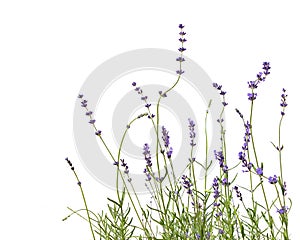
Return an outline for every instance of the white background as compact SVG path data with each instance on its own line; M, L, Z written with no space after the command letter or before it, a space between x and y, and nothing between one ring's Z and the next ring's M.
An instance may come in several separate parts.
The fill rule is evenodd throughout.
M232 124L228 123L228 137L232 129L232 155L235 159L242 140L242 132L235 131L239 122L233 108L248 109L246 82L254 79L263 61L270 61L272 69L269 79L260 87L256 110L257 134L262 134L263 143L258 146L262 158L272 166L278 164L272 154L266 154L272 149L269 142L277 140L275 128L279 118L280 109L278 105L282 86L288 89L288 108L283 130L284 152L284 168L288 185L288 192L294 203L290 218L290 231L292 239L300 239L297 221L300 197L297 192L299 188L299 124L297 112L299 108L299 75L300 38L298 34L300 19L298 1L140 1L55 1L11 1L0 2L0 68L1 112L0 137L1 147L0 184L1 188L0 199L0 239L90 239L88 225L76 216L64 223L60 220L68 214L67 205L76 209L83 206L76 182L64 159L67 155L75 164L84 186L90 207L96 211L101 211L101 207L106 203L106 197L114 193L102 186L89 176L78 159L72 133L73 109L78 91L87 77L99 64L120 53L133 49L153 47L174 50L178 48L178 23L186 24L187 38L187 55L203 67L213 81L223 84L228 93L228 119L232 119Z

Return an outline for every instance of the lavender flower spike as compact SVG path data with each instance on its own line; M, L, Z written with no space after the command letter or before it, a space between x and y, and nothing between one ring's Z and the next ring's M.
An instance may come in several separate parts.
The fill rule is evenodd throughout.
M194 131L195 125L195 124L193 120L189 118L188 120L189 122L190 138L191 140L190 144L191 146L195 146L196 144L194 141L196 136L195 129Z

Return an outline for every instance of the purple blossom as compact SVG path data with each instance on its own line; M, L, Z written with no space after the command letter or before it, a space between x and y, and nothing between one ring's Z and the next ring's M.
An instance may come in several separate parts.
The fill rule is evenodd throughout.
M146 166L148 167L152 167L152 163L151 158L150 148L148 144L146 144L148 143L144 144L143 150L143 154L146 161Z
M249 81L248 83L248 87L251 89L256 89L258 87L258 83L260 82L257 81Z
M182 62L186 60L182 57L178 57L177 59L176 57L176 61Z
M129 173L129 168L127 164L127 162L126 164L124 159L120 159L121 163L121 166L125 168L124 173L127 174Z
M219 185L219 181L218 177L216 177L213 179L213 183L212 185L214 192L214 196L213 196L216 200L219 196L220 198Z
M249 93L247 94L248 96L248 100L254 101L256 99L257 95L257 93Z
M91 111L90 111L86 112L87 117L88 116L91 116L93 112Z
M285 181L284 184L282 187L282 192L285 197L287 194L287 186Z
M182 53L183 52L187 49L183 47L181 47L177 50Z
M176 73L179 75L181 75L185 72L182 70L177 70Z
M83 98L84 95L83 94L79 94L78 97L78 98L82 99L80 98Z
M239 190L238 186L234 186L233 190L234 189L235 190L237 198L239 198L240 201L242 201L242 195L240 191Z
M283 88L282 91L283 93L281 95L281 101L280 105L282 108L281 115L284 116L285 114L285 107L287 107L288 103L287 105L286 99L288 95L286 93L286 89Z
M222 103L224 107L228 105L227 101L226 103L225 100L226 91L222 90L222 85L216 84L218 83L213 83L213 87L217 89L218 91L219 89L219 93L223 98L223 102Z
M173 148L171 146L170 148L167 152L167 157L170 159L172 155L173 152Z
M163 91L159 91L159 95L162 97L167 97L167 94L162 92Z
M87 100L83 100L81 103L82 108L83 107L87 107L87 103L88 101Z
M227 177L226 179L225 177L222 181L222 185L226 185L225 186L229 184L228 181Z
M261 176L263 175L263 169L261 168L257 168L256 171L257 174Z
M91 119L89 122L90 124L94 124L96 121L97 120Z
M146 179L144 180L149 181L151 180L151 175L149 171L148 171L146 167L144 170L144 172L146 176Z
M219 165L221 169L222 169L224 173L227 173L228 171L228 166L224 164L225 159L222 151L216 152L218 151L214 150L215 159L219 161Z
M195 124L193 120L189 118L188 120L189 122L189 127L188 125L190 132L190 137L191 141L190 144L191 146L195 146L196 145L195 141L194 143L196 135L195 130Z
M162 138L164 142L164 146L167 148L169 145L170 144L169 139L170 138L168 134L169 133L165 127L163 125L162 128Z
M287 212L289 208L287 206L283 206L281 209L277 209L277 212L282 215L282 214L287 213Z
M265 75L266 76L270 74L269 70L271 69L270 64L269 62L263 62L263 68L261 68L265 71L263 72Z
M179 24L178 28L179 27L181 30L182 28L183 30L184 26L183 24Z
M269 183L272 184L276 184L278 180L277 181L277 177L275 174L273 178L271 175L268 179Z
M95 135L100 136L101 136L102 131L101 130L97 130L95 133Z
M187 194L192 195L192 190L191 188L193 185L189 179L186 175L182 175L182 180L183 180L182 184L185 189L187 189Z

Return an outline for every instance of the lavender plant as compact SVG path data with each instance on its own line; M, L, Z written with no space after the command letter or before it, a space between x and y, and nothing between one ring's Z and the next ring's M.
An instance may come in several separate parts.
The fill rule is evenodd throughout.
M249 112L247 118L240 110L236 109L238 115L244 128L243 140L241 144L241 150L236 155L235 161L227 158L226 134L223 115L227 105L226 96L223 86L216 83L211 84L219 93L222 100L223 108L218 119L213 119L219 123L221 148L214 151L214 159L209 159L207 122L212 100L208 105L205 114L204 123L205 163L200 163L193 152L197 142L195 129L196 123L191 119L187 119L187 128L191 140L187 145L190 149L189 162L183 175L175 177L173 162L173 149L169 132L166 125L160 129L160 103L176 86L184 73L183 66L185 59L183 54L186 49L184 45L186 41L184 27L180 24L179 40L180 44L178 58L179 68L176 72L177 78L174 84L165 91L159 91L156 106L152 106L141 88L134 81L132 85L145 105L145 112L137 116L128 123L123 135L117 152L112 152L106 142L106 136L96 126L96 121L93 117L93 112L89 110L87 101L81 93L78 97L88 119L89 124L94 128L95 134L108 152L116 168L116 199L108 198L108 212L95 213L88 208L81 182L70 160L66 160L75 176L83 198L84 204L84 209L75 210L68 208L71 212L64 220L75 214L80 216L88 222L93 239L202 239L261 239L268 240L289 239L288 224L288 217L292 204L291 199L287 197L287 184L284 177L283 164L283 148L281 136L281 128L287 105L287 91L282 89L280 105L281 109L278 128L278 138L277 143L271 143L278 154L279 173L276 173L264 168L264 164L260 159L255 146L255 126L253 110L258 97L256 90L267 78L271 69L269 61L263 63L262 71L258 73L255 80L248 82L249 92L247 96L250 103ZM146 116L152 124L156 133L155 152L151 153L149 143L141 144L141 153L145 160L144 164L145 184L151 197L151 204L143 205L134 188L133 180L130 176L130 167L121 155L122 147L129 130L133 129L135 122ZM217 161L219 169L217 176L208 176L213 161ZM199 167L205 170L203 182L196 178ZM249 179L248 184L239 184L240 179ZM273 192L274 199L267 196L268 192ZM163 187L163 181L167 181L169 186ZM123 184L122 191L119 187L120 180ZM171 172L166 171L168 164L171 168Z

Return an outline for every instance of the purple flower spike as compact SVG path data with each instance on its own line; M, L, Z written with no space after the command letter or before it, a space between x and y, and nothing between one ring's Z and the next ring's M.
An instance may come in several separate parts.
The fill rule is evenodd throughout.
M270 64L269 62L263 62L263 70L265 70L264 73L265 75L269 75L270 74L269 70L271 69Z
M213 196L216 200L219 196L220 198L219 186L219 182L218 177L216 177L213 179L213 183L212 186L214 190L214 196Z
M237 186L235 186L234 189L236 192L237 199L238 197L241 202L242 200L242 195Z
M194 121L189 118L188 120L189 122L190 138L191 140L190 144L192 147L196 145L195 140L196 135L195 131L194 127L195 129L195 125Z
M186 175L182 175L182 180L183 180L182 184L185 189L187 189L187 194L192 195L192 190L191 188L193 185L190 181L188 177Z
M144 145L143 150L143 154L146 161L146 165L147 167L151 167L152 165L151 158L150 147L147 143L145 144Z
M169 134L169 133L165 127L163 125L162 127L162 138L164 142L164 146L167 148L169 145L170 144L169 139L170 138L168 134Z

